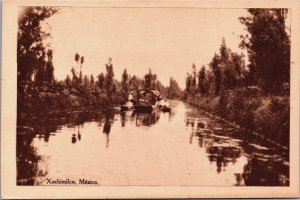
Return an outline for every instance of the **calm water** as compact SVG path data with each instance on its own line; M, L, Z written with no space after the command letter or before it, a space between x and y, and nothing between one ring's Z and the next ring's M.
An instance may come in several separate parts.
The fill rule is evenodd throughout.
M17 185L47 185L47 178L64 180L66 179L78 181L79 179L94 180L103 185L156 185L175 186L179 185L212 186L289 185L289 168L288 151L280 149L259 139L229 125L210 117L200 110L195 109L191 106L180 101L171 101L172 113L155 112L148 114L129 111L122 113L116 110L109 110L101 112L90 112L56 113L48 114L19 116L17 132Z

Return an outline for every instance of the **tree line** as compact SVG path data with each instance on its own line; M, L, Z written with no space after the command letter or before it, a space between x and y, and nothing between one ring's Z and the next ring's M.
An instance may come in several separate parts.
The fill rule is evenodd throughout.
M254 86L259 88L266 94L289 94L290 66L290 39L287 33L286 28L287 9L248 9L250 16L238 18L248 32L248 34L240 36L241 40L240 44L240 48L247 50L249 60L249 64L245 66L245 56L232 51L226 45L225 39L223 37L218 53L215 53L207 67L202 65L198 73L193 63L191 73L187 73L186 82L185 95L193 95L197 94L206 95L219 95L221 91L232 90L237 88Z
M140 89L154 89L160 91L161 95L166 98L180 98L181 94L181 90L174 78L170 78L169 86L164 86L158 79L157 75L150 70L141 78L135 75L130 75L125 68L120 81L117 80L114 73L114 68L111 57L106 65L105 63L106 72L100 72L97 76L92 75L83 75L82 71L85 61L85 57L76 53L74 57L75 67L72 67L70 75L67 75L65 79L61 81L56 80L54 76L53 51L50 44L44 44L46 39L50 37L50 33L44 32L41 25L45 20L59 12L59 9L54 7L29 7L24 10L23 14L19 16L18 23L17 69L18 73L18 102L23 103L30 100L30 97L40 98L40 92L46 92L70 94L74 96L85 97L87 102L89 98L97 98L101 101L103 105L118 104L126 101L130 91L136 92Z
M130 92L133 92L134 96L138 96L138 91L142 89L154 90L158 90L161 96L165 98L181 98L181 90L177 82L174 78L170 78L169 86L164 86L158 78L157 74L153 73L151 69L141 78L135 75L130 75L125 67L121 76L121 80L119 81L115 78L114 67L112 62L112 58L109 58L108 62L109 63L105 64L106 69L106 73L100 72L95 78L93 74L89 75L82 75L82 70L83 60L77 52L75 55L75 61L77 64L79 59L80 61L80 70L75 70L74 67L71 70L72 76L67 75L63 81L59 81L59 83L64 85L70 90L72 94L77 95L83 95L89 92L93 92L98 95L101 94L106 96L110 102L122 103L126 101L128 97Z
M203 65L198 72L194 63L192 66L192 73L187 73L186 82L186 91L185 95L190 95L201 94L202 96L209 95L219 95L221 90L233 89L237 87L241 87L246 85L247 79L247 71L245 67L245 63L243 59L245 55L232 52L226 45L224 37L219 50L219 53L215 53L211 61L208 66Z
M184 95L185 100L190 103L222 118L237 124L247 131L245 133L256 131L263 138L278 144L289 147L290 101L290 39L288 33L288 27L286 27L288 9L248 9L249 15L245 17L238 18L248 32L244 35L240 35L240 48L247 50L249 62L245 63L245 56L241 53L236 53L227 47L225 39L223 38L218 52L214 54L211 60L207 66L203 66L197 71L196 67L193 63L191 72L187 73Z

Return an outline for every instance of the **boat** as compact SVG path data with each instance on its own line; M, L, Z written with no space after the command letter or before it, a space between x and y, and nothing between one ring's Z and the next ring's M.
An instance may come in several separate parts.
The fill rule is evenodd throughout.
M164 112L170 112L171 110L168 103L166 99L164 100L161 99L160 94L157 90L149 89L141 89L136 92L136 98L133 98L133 92L130 92L129 101L122 105L121 106L121 111L133 110L136 112L151 112L154 110L158 109L163 111Z
M151 105L135 105L134 108L136 112L151 112L156 108Z
M171 107L170 109L169 104L166 99L165 100L161 100L159 103L159 108L164 112L170 112L171 111Z
M139 97L137 102L134 106L134 110L137 112L151 112L154 110L158 108L159 95L160 95L158 91L157 90L141 89L143 90L139 90L138 93Z

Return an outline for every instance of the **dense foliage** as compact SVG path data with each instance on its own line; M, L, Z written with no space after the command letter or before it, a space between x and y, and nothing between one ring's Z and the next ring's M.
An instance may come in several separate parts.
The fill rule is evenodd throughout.
M34 77L31 76L35 75L34 79L40 83L43 81L48 81L48 82L53 80L53 72L54 68L52 62L52 53L51 49L47 49L44 43L45 39L51 35L43 31L40 23L54 14L58 11L56 8L48 7L25 7L23 14L19 16L18 22L17 47L17 54L18 82L29 81Z
M208 66L202 66L198 73L194 64L192 66L192 72L187 74L186 82L185 97L186 101L209 111L223 118L234 122L240 125L247 130L257 132L263 137L271 140L277 143L288 146L289 138L289 107L290 53L290 42L285 23L287 13L287 9L248 9L249 16L240 18L241 23L246 27L248 34L241 36L241 42L240 47L246 49L249 57L249 65L245 65L244 55L233 52L226 46L225 38L222 41L218 53L215 53L211 61Z
M286 30L285 21L287 17L287 9L249 9L250 16L240 18L241 23L244 24L249 34L242 37L241 47L246 48L248 52L250 64L249 66L250 72L253 76L253 81L258 83L266 92L277 93L284 83L289 83L290 71L290 41Z
M95 78L93 74L89 75L85 75L81 72L85 62L85 57L75 52L74 60L75 64L71 71L71 76L67 75L64 81L57 81L54 76L53 55L50 44L45 44L45 39L49 38L50 33L44 32L42 26L46 19L58 12L58 9L51 7L29 7L20 15L19 19L17 59L18 63L18 112L29 111L35 111L72 110L76 110L102 108L120 104L128 100L129 92L134 92L137 96L137 90L146 88L158 90L163 98L179 98L181 93L177 83L173 78L170 82L170 86L166 87L158 80L158 76L150 70L143 78L128 74L125 68L120 81L117 80L114 73L114 68L111 57L105 65L106 72L100 72Z

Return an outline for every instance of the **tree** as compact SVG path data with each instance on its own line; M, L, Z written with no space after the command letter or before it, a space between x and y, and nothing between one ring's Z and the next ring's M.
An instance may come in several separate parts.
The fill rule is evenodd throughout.
M157 76L156 74L152 74L152 72L150 68L148 73L149 74L147 74L144 76L145 88L150 89L154 89L156 88L156 84Z
M45 76L45 67L46 63L45 58L45 51L42 51L42 55L38 58L37 67L34 71L35 76L35 80L34 81L40 85L43 83Z
M49 83L52 83L53 79L54 81L54 76L53 71L54 73L54 68L52 60L53 58L53 54L52 50L48 50L47 56L48 58L48 60L46 64L45 75L45 81Z
M190 89L193 94L196 92L197 83L196 80L196 66L193 62L192 67L192 76L191 89Z
M289 84L290 70L290 40L286 31L285 22L288 11L287 9L247 9L251 16L245 17L239 17L240 21L246 28L250 35L241 36L242 40L240 46L247 49L250 64L249 66L250 72L266 92L277 92L279 87L285 82Z
M83 78L82 71L80 71L79 74L77 85L77 86L82 84L83 82Z
M71 87L72 86L72 82L70 77L68 74L65 80L65 84L67 87Z
M127 71L125 68L122 75L121 86L123 91L127 92L128 90L128 77L129 79Z
M233 52L231 53L231 57L235 73L236 73L236 84L239 86L244 86L245 84L245 78L246 70L245 66L244 55L243 53L240 54Z
M236 71L237 70L240 70L240 66L238 66L234 65L232 58L233 53L231 51L226 45L225 38L223 38L221 44L219 51L220 53L220 58L218 63L218 67L221 68L221 86L220 88L224 90L228 89L232 89L236 87L237 83L237 77L238 75ZM218 73L219 73L219 71L215 71ZM238 64L240 63L235 63Z
M217 67L214 75L215 77L215 94L218 95L219 95L222 85L221 86L222 82L222 73L220 68L218 67Z
M231 56L234 67L234 69L238 76L241 76L242 75L242 71L243 71L245 67L245 63L243 59L244 58L244 54L242 53L240 54L233 52L232 51Z
M84 61L84 56L82 56L80 60L80 70L81 72L82 68Z
M102 90L104 90L104 87L105 83L104 83L105 81L105 77L103 73L101 72L98 76L97 86Z
M140 84L141 86L141 81L139 79L136 75L134 75L130 78L129 83L129 87L131 91L136 92L138 91Z
M215 89L214 83L215 85L214 80L214 76L212 72L210 71L212 70L207 70L206 73L206 80L205 84L207 91L208 94L214 94L214 87Z
M170 77L169 85L168 90L168 98L173 99L180 99L182 95L182 92L176 80L172 77Z
M90 77L90 86L93 87L95 86L95 80L93 74L91 74Z
M50 34L42 31L41 22L53 15L58 11L57 8L49 7L27 7L22 15L19 16L18 23L18 30L17 39L18 37L17 46L17 62L18 82L23 81L30 81L31 77L35 72L40 76L37 80L42 81L43 80L42 76L42 72L44 71L45 54L46 48L44 42L44 40L50 36Z
M121 92L124 99L127 99L128 94L129 96L128 91L129 93L128 89L129 91L128 79L129 77L126 69L125 68L122 75L121 86Z
M90 84L90 81L87 75L85 75L83 79L83 84L85 89L89 88Z
M109 60L107 64L106 63L106 68L105 85L106 93L110 99L110 101L113 94L114 94L116 90L115 90L114 86L115 88L114 81L114 74L113 69L112 58L109 58Z
M230 50L231 49L228 49L226 45L225 38L222 38L222 42L219 50L220 52L220 61L223 62L227 62L229 60Z
M76 64L75 74L77 77L79 72L77 71L79 71L78 68L80 57L81 56L77 53L75 53L75 57L74 57Z
M192 79L192 75L188 73L187 72L186 83L186 93L189 94L191 93Z
M215 95L219 95L220 89L221 91L222 77L222 73L219 65L221 60L220 56L219 55L215 53L212 59L212 60L209 65L210 65L211 70L214 76L215 90Z
M234 89L236 87L237 83L237 73L235 72L233 63L232 63L230 59L228 62L224 64L222 74L222 86L224 90L229 89Z
M202 95L206 94L207 91L205 87L206 71L205 66L202 66L201 70L199 71L198 78L198 85L199 91L201 94Z

